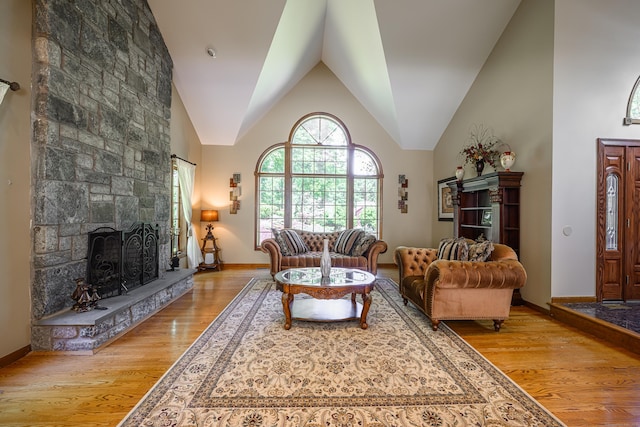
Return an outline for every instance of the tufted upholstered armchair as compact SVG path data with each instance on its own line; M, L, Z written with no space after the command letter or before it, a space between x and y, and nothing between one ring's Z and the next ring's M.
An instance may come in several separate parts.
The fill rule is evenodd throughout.
M527 277L526 272L513 249L506 245L494 243L494 249L488 261L454 261L437 259L437 249L406 247L398 247L395 251L395 260L399 269L399 290L406 305L409 300L431 319L433 329L437 330L441 320L493 319L495 331L499 331L502 324L509 315L513 290L525 285Z

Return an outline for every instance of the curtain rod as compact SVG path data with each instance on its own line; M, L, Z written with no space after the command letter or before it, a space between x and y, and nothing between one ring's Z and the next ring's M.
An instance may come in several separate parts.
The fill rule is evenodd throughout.
M191 164L195 166L196 166L196 164L180 157L174 154L172 154L171 157L172 158L180 159L181 160Z
M12 91L16 91L20 89L20 87L19 83L15 82L11 82L3 79L0 79L0 82L4 83L8 85Z

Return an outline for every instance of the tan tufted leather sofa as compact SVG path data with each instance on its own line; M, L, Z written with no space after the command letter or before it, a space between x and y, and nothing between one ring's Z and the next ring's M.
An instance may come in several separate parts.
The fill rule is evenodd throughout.
M379 254L386 252L387 248L386 242L378 240L371 244L365 253L361 256L353 256L341 254L333 251L336 240L340 234L339 231L327 233L302 231L303 230L296 230L309 249L309 252L293 255L283 256L277 241L273 238L264 239L261 245L261 250L270 256L270 272L273 277L278 272L290 268L315 267L319 267L323 246L324 238L329 239L329 248L333 267L355 268L368 271L375 275L377 272L377 261Z
M398 247L395 251L395 260L399 269L399 290L406 306L408 299L431 319L433 329L437 330L440 320L490 319L494 320L494 330L499 331L502 324L509 315L513 290L525 285L527 277L526 272L513 249L506 245L494 243L494 249L488 261L453 261L437 259L437 249L406 247Z

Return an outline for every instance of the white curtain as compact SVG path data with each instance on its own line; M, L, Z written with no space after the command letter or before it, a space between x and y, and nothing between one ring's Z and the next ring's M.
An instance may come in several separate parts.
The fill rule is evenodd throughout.
M203 260L202 254L200 249L195 231L192 224L192 209L191 202L194 185L195 171L195 165L180 159L176 159L182 203L183 213L187 228L186 232L187 240L186 250L187 252L187 262L188 268L196 268Z
M2 82L0 82L0 104L1 104L6 93L8 88L11 87L7 84Z

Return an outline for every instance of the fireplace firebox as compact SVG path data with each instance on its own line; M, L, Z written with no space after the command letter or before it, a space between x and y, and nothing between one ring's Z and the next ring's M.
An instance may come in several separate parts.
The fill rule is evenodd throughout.
M86 283L96 287L101 298L106 298L116 296L151 282L159 277L159 226L141 222L133 224L129 230L122 231L107 227L99 228L88 234L88 245Z

